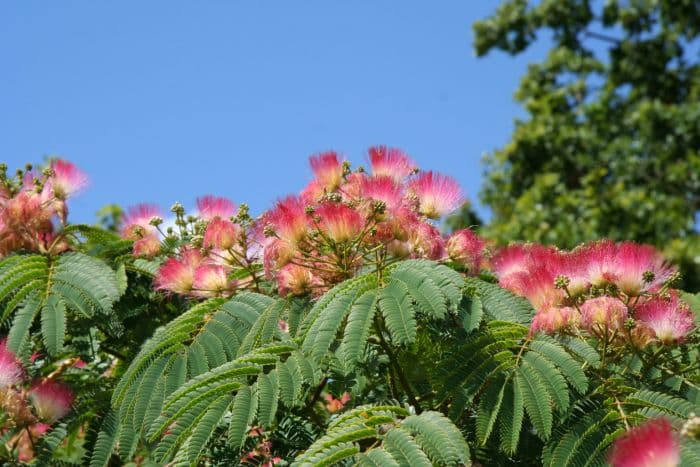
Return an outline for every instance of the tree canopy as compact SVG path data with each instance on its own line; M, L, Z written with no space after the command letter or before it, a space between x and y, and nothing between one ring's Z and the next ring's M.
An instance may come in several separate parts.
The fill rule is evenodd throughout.
M511 140L486 157L487 171L481 198L491 209L494 217L484 231L501 242L520 240L536 241L569 247L594 238L631 239L666 247L675 258L690 267L698 249L696 218L700 203L700 3L696 0L640 0L595 2L587 0L508 0L490 17L474 24L476 53L481 57L497 49L516 56L537 41L551 41L551 47L544 61L529 66L514 96L526 110L526 117L516 121Z

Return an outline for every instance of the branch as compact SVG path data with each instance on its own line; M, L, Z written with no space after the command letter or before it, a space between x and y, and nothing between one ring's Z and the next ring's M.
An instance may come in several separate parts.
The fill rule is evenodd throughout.
M375 325L381 347L387 355L396 374L397 374L400 383L412 405L416 408L417 413L421 413L421 408L410 384L396 358L396 356L393 352L390 345L384 339L381 327L377 319L375 317Z
M622 40L614 37L591 31L587 30L583 32L585 36L588 37L600 40L617 45L621 44Z

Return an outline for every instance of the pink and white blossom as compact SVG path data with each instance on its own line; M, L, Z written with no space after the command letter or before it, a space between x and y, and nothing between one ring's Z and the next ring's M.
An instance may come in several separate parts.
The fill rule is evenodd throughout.
M628 310L626 305L616 298L604 296L590 299L581 305L581 325L592 333L601 336L608 335L623 328L624 322L628 316Z
M212 297L219 296L223 293L232 289L233 284L228 278L227 270L224 266L204 264L197 267L194 273L192 289L193 294L202 297Z
M137 240L147 235L153 234L157 234L157 230L155 226L151 225L151 220L155 218L162 218L162 214L160 209L157 205L151 204L139 204L128 209L126 214L122 220L122 227L120 231L121 237L130 240Z
M287 264L279 270L276 277L280 295L284 297L289 295L293 295L297 296L306 294L313 291L314 288L318 287L323 284L310 268L292 264Z
M0 390L12 386L14 386L22 382L24 378L24 370L18 358L7 347L5 338L4 340L0 340Z
M579 312L575 308L569 307L553 307L542 311L538 312L534 317L530 327L530 333L534 334L538 332L542 332L546 334L553 334L571 328L575 328L578 324L580 320Z
M157 234L150 233L135 241L132 248L132 252L134 256L139 257L153 258L161 252L161 244L160 239Z
M60 200L65 200L66 198L82 189L87 185L88 181L86 174L79 169L72 163L61 159L56 159L52 161L50 166L52 174L47 181L45 187L49 188L54 197Z
M306 211L306 204L302 198L295 196L289 196L277 202L273 209L267 212L263 217L264 221L270 224L274 230L276 236L294 245L305 237L308 232L308 221Z
M653 330L656 337L661 343L668 344L682 342L684 338L694 327L694 318L689 306L685 302L681 301L677 293L671 293L668 298L660 297L653 297L636 307L635 313L635 317Z
M234 203L227 198L210 195L206 195L197 199L196 203L199 215L203 219L209 221L216 218L226 219L236 214L236 207Z
M74 396L70 388L64 384L50 379L46 379L30 389L28 393L29 399L37 416L42 420L50 424L62 418L70 412Z
M383 176L390 177L399 183L414 172L417 168L416 164L400 149L384 146L373 146L368 151L371 169L374 176Z
M393 178L382 176L380 177L367 177L363 178L360 187L360 193L363 198L384 202L388 211L394 211L402 204L403 198L403 194L401 186L396 183Z
M486 242L470 229L462 229L452 234L448 239L446 243L446 248L448 256L454 261L462 266L467 268L472 273L478 273L482 266L484 258Z
M335 190L341 183L343 175L343 165L337 153L333 151L328 151L308 158L310 165L316 179L323 187L330 191Z
M408 237L407 242L410 248L411 256L417 258L425 258L433 260L438 260L444 258L446 254L445 249L445 241L438 229L432 225L424 222L420 222L408 227Z
M362 233L365 223L361 215L355 210L341 203L324 203L316 208L313 215L318 223L318 229L333 242L340 243L353 239Z
M215 217L207 225L204 235L203 243L206 248L214 248L223 250L227 250L235 245L238 239L240 227L227 219Z
M181 254L181 258L169 258L160 268L156 276L155 281L156 288L182 294L187 294L193 289L196 268L201 264L202 260L200 252L194 249L186 249Z
M612 467L677 467L680 462L680 443L669 421L663 418L650 420L630 430L616 439L610 452L608 460Z
M450 177L429 171L419 174L417 178L411 181L408 186L408 190L416 197L419 203L419 212L429 218L434 219L438 219L444 215L453 211L462 204L464 199L458 182Z

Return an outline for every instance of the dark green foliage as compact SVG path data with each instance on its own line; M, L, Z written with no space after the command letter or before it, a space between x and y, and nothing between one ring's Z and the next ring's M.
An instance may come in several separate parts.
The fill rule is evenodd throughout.
M213 299L197 304L155 332L121 376L112 396L112 410L95 441L92 463L102 466L113 454L127 460L137 451L155 461L191 466L204 461L235 466L244 452L253 449L250 427L264 427L278 455L299 465L459 465L473 460L508 465L540 463L559 466L598 465L603 461L613 440L629 426L663 414L681 423L699 405L691 381L682 379L669 386L660 369L629 364L626 370L602 364L598 350L588 341L574 337L555 338L528 332L533 310L527 302L490 282L461 276L444 265L420 260L400 262L379 274L371 273L343 282L311 304L302 300L273 298L253 293L241 293L230 299ZM324 408L323 393L338 397L347 390L351 407L333 416ZM291 336L278 330L278 319L296 320ZM685 448L684 456L694 456L692 448ZM616 378L611 371L627 375Z

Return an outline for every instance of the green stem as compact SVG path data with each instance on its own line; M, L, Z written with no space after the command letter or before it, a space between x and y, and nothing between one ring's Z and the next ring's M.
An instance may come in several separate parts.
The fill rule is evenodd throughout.
M410 402L415 407L417 414L422 411L414 392L395 355L391 347L385 339L382 330L382 326L379 320L375 316L375 328L379 338L380 345L388 357L396 375L398 376L399 382Z

